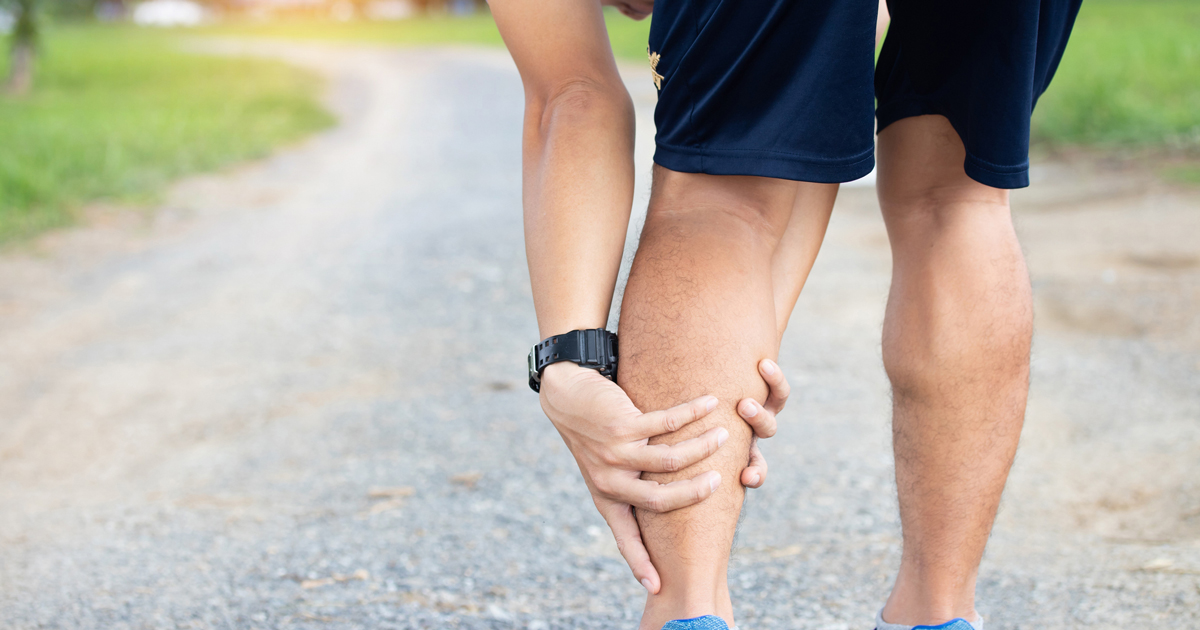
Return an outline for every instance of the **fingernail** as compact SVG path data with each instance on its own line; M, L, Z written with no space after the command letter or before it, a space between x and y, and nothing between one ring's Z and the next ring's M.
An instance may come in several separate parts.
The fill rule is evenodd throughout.
M765 374L769 376L774 374L776 369L776 365L772 361L768 360L763 361L762 369Z
M707 411L711 411L715 409L718 403L717 399L710 397L706 403L706 407Z
M723 445L729 437L729 433L725 428L720 428L717 434L717 438L718 446Z
M742 410L742 416L746 418L752 418L757 415L757 406L750 402L747 402L741 406Z
M714 472L709 475L710 482L710 486L711 490L715 492L720 484L721 478L719 473Z
M761 476L757 473L753 475L752 480L752 485L756 485L760 483L761 477Z
M644 588L649 592L647 593L653 593L652 584L649 579L642 579L640 583L642 584Z

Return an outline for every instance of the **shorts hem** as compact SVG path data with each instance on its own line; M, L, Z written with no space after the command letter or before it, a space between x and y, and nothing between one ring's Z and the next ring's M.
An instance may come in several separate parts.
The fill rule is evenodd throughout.
M733 150L695 149L657 144L653 162L663 167L677 172L698 173L717 175L738 175L768 177L815 183L844 183L862 178L873 170L875 163L873 147L855 156L825 160L801 157L786 153L758 150Z
M964 171L971 179L990 187L1004 189L1024 188L1029 186L1029 162L1017 165L1001 165L992 163L972 154L968 148L964 164ZM933 103L919 100L913 100L879 107L876 112L877 124L877 134L891 124L905 118L928 115L940 115L948 119L962 140L963 135L954 117L948 115Z
M993 170L983 161L968 152L964 165L964 170L968 176L980 183L994 188L1007 189L1024 188L1030 186L1029 175L1029 163L1016 167L1002 167L1006 170L1001 171Z

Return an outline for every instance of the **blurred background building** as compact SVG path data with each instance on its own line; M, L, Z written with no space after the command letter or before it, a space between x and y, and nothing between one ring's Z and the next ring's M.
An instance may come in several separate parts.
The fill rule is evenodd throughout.
M485 0L147 0L143 2L124 2L120 0L103 0L95 4L93 12L98 20L115 21L127 18L138 24L152 26L195 26L222 19L247 18L261 20L296 18L326 18L339 21L348 21L357 19L378 20L399 20L417 16L435 14L468 15L487 7Z

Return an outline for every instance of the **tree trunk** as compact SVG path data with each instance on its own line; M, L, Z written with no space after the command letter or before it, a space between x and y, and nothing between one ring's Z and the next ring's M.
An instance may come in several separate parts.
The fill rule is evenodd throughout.
M10 95L21 96L28 94L32 87L35 60L39 35L36 7L37 0L17 0L17 13L12 35L10 72L3 90Z
M35 50L33 44L26 42L18 42L13 45L11 52L9 75L5 84L5 92L14 96L23 96L28 94L32 87L35 56Z

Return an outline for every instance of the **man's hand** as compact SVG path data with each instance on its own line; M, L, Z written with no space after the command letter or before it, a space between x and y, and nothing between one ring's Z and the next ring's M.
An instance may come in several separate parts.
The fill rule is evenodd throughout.
M576 459L597 508L615 536L618 548L640 583L651 593L658 593L661 582L645 548L631 506L655 512L665 512L692 505L710 497L721 482L720 474L711 470L692 479L663 484L639 478L643 472L670 472L681 470L712 455L727 440L729 432L719 426L695 438L672 445L648 445L649 438L674 431L712 412L717 402L713 396L705 396L667 410L642 414L619 386L590 369L565 362L549 365L542 374L541 405ZM765 360L758 366L771 390L765 406L746 398L736 407L758 437L770 437L776 430L775 414L782 408L790 388L776 364ZM742 473L742 484L759 488L766 479L766 463L756 444L751 449L748 468Z
M641 20L647 17L652 13L653 7L653 0L602 0L601 4L607 6L615 6L622 14L635 20Z
M727 429L717 427L695 438L672 445L648 445L649 438L674 431L708 414L718 405L715 397L705 396L671 409L642 414L620 387L597 372L568 362L561 362L547 366L542 375L541 400L543 409L561 435L575 458L596 506L615 536L618 548L638 580L651 593L658 593L660 580L645 548L631 506L655 512L665 512L695 504L709 497L721 482L720 474L711 470L692 479L665 484L640 479L642 472L671 472L681 470L712 455L729 437Z
M759 488L765 482L767 473L767 463L757 443L759 438L771 438L777 431L776 415L783 409L790 394L790 386L778 365L769 359L763 359L759 365L759 371L769 388L769 393L765 404L760 404L752 398L747 398L740 401L736 408L739 415L753 428L755 435L751 444L748 466L741 472L741 483L748 488Z

